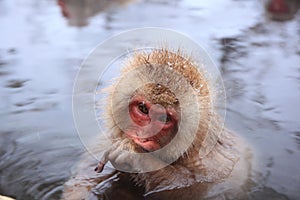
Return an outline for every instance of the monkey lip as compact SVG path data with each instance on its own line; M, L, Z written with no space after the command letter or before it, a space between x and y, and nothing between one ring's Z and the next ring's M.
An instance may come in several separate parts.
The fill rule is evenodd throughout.
M128 136L136 142L137 141L140 143L152 142L156 142L158 141L154 138L152 137L146 138L142 138L138 137Z
M148 151L153 151L157 150L161 148L159 141L159 140L154 137L144 138L136 137L129 134L126 134L126 136L130 138L138 145L144 149Z
M138 142L142 142L143 143L149 141L147 138L138 138L136 139L140 141Z
M143 138L138 138L140 139L134 139L134 142L141 147L147 151L153 151L157 150L161 148L160 144L156 141L155 140L151 140Z

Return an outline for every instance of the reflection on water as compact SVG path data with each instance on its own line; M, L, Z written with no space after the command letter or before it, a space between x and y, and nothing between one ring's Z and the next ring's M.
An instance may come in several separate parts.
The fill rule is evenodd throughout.
M252 176L249 182L249 199L299 199L300 177L300 126L299 122L300 114L299 106L300 92L300 23L299 13L293 12L293 20L282 22L271 21L265 13L265 6L257 1L239 1L229 0L213 2L183 0L179 1L135 1L125 6L120 6L128 1L97 1L93 0L77 1L66 0L32 1L19 1L1 0L0 5L0 23L2 28L0 38L0 114L1 120L0 139L0 194L10 195L19 199L58 199L61 193L62 185L68 178L80 155L84 150L74 128L71 107L72 84L80 63L97 44L113 34L131 28L147 26L161 26L175 29L188 34L207 48L221 70L227 91L228 103L227 122L229 127L245 137L254 148L254 162ZM66 24L61 11L72 26L85 26L79 29Z
M28 80L10 80L6 86L6 87L11 88L20 88L24 86L24 83Z
M266 3L266 9L267 13L271 19L279 21L284 21L292 19L300 8L300 1L298 0L268 0Z
M79 26L79 27L88 25L88 18L89 18L101 12L105 13L107 15L104 20L110 21L111 19L109 13L112 12L114 7L124 5L134 0L57 0L58 5L61 7L61 11L62 15L66 18L71 26Z

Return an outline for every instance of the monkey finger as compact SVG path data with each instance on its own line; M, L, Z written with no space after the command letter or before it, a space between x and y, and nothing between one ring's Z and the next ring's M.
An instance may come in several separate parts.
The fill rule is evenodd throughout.
M111 150L110 148L109 150L105 151L101 159L94 170L98 173L101 173L103 170L105 165L108 161L108 155L110 154Z
M115 159L118 155L120 153L120 149L118 148L119 144L119 142L116 142L115 144L110 147L112 148L110 148L103 153L105 154L103 154L101 159L94 170L95 171L98 173L101 173L103 171L104 167L109 160L115 160Z
M106 163L99 162L94 170L95 172L100 173L103 171L105 164Z

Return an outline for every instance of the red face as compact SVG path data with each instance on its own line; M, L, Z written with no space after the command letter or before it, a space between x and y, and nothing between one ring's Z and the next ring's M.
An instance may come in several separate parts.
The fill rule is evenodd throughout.
M287 13L289 12L289 8L285 0L271 0L268 8L269 12L277 14L283 13Z
M142 148L147 151L153 151L157 150L161 148L170 142L177 132L178 114L174 108L170 106L166 108L158 104L153 104L149 101L142 95L135 95L131 100L129 106L129 111L133 124L129 126L125 132L126 136L131 138L136 144Z

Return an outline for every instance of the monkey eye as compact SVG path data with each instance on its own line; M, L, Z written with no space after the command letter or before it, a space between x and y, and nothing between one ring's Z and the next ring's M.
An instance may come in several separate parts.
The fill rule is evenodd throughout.
M145 103L142 102L138 104L138 108L142 113L147 114L149 113L148 109L145 104Z
M171 116L169 115L160 115L158 118L159 121L165 123L167 123L171 121Z

